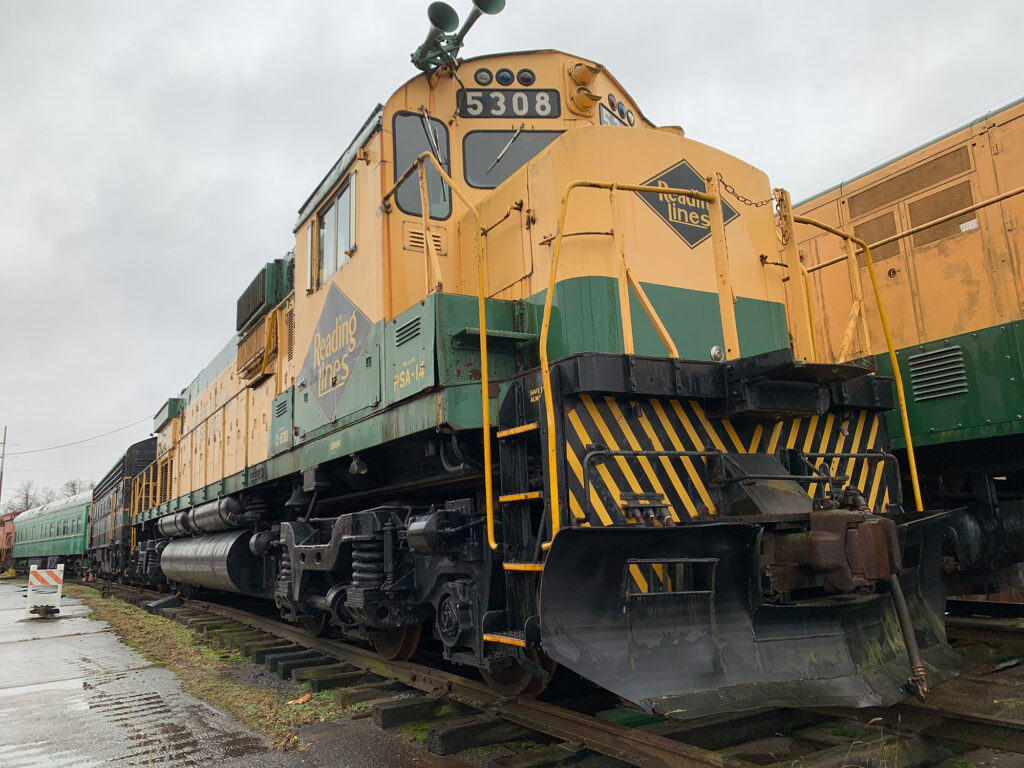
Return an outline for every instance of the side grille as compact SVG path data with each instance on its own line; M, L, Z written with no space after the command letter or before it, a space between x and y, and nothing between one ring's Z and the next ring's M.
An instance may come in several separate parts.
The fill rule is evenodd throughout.
M286 316L287 346L287 356L289 360L293 359L295 338L294 317L294 307L289 307Z
M908 359L914 401L921 401L961 394L969 392L968 380L961 347L957 345L911 356Z
M971 169L971 162L968 147L961 147L953 151L908 170L848 198L848 208L851 217L857 218L871 211L913 194Z
M288 410L288 403L286 399L281 399L275 404L274 408L275 412L275 416L279 418L287 414Z
M400 346L421 334L420 333L421 317L416 317L396 329L396 346Z
M974 203L970 179L947 188L908 205L911 226L915 227L970 206ZM913 236L914 247L920 247L950 236L962 234L961 224L976 219L977 213L972 212L962 215L940 225L931 227Z
M891 211L854 226L854 235L870 243L877 242L897 233L895 213ZM883 260L899 254L899 240L872 250L872 257L875 262ZM862 253L858 255L858 261L861 266L867 264Z
M236 330L241 331L250 319L266 305L266 270L264 267L256 276L240 297L237 303Z
M408 221L403 229L403 250L423 252L425 243L423 230L410 225ZM435 248L440 256L447 255L447 248L443 231L432 231L432 237Z

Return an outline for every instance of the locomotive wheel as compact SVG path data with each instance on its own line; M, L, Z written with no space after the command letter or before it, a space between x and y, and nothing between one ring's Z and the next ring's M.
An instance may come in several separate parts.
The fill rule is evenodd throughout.
M480 670L483 678L490 688L502 696L509 697L522 695L530 697L539 696L546 688L556 667L557 663L538 651L528 651L529 658L543 668L547 675L548 680L541 680L515 661L508 666L494 672Z
M411 625L374 633L370 638L378 654L386 660L408 660L417 650L421 634L422 624Z
M319 612L315 615L305 615L300 619L299 626L306 632L313 636L318 637L323 635L327 625L327 614L323 612Z

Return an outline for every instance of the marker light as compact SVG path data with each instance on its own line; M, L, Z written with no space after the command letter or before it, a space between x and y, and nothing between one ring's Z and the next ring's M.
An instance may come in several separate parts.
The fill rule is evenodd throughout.
M517 74L517 79L520 84L524 86L529 86L535 83L535 74L530 69L522 69Z
M477 84L483 86L489 85L492 81L493 77L491 71L487 69L478 69L474 75L474 79Z
M630 109L627 113L627 121L631 127L635 124L635 116Z
M616 99L613 94L609 93L607 98L609 106L614 112L616 108Z
M624 119L626 116L626 108L623 102L619 101L617 105L617 110L620 117Z
M496 75L496 79L499 84L503 86L511 85L514 81L515 77L511 70L503 68L497 71Z

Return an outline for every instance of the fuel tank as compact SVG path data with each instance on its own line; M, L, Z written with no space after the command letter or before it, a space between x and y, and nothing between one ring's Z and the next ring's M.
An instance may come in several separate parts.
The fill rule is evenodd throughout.
M169 581L254 596L270 596L273 585L264 587L262 578L263 568L262 559L252 554L248 545L252 532L247 530L234 530L191 538L181 538L169 542L161 554L160 567Z
M201 532L210 533L229 530L239 525L244 511L240 502L232 497L224 497L197 506L187 511L164 516L158 519L156 526L157 531L161 537L172 537Z

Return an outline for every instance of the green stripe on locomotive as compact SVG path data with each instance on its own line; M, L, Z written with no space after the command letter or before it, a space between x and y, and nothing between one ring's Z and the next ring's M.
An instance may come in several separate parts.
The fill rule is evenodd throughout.
M64 509L32 517L24 521L20 517L15 519L15 542L12 552L14 559L23 559L54 556L75 557L86 555L90 501Z
M435 292L387 323L374 323L337 407L335 422L328 422L309 392L309 383L298 381L275 398L270 427L271 457L267 462L165 503L141 515L141 522L362 450L446 424L457 430L481 428L479 330L476 297ZM560 280L555 289L549 347L552 360L580 351L624 353L617 283L610 277L590 276ZM537 346L545 291L523 302L487 300L489 371L493 392L492 418L506 385L500 381L539 366ZM724 344L716 293L645 283L643 287L673 339L682 358L709 360L712 346ZM778 303L739 297L735 306L742 355L747 356L789 347L784 307ZM631 314L637 355L666 356L665 348L636 298L631 293Z
M907 408L914 445L920 447L980 439L1024 434L1024 321L1015 321L898 350L899 365L905 383ZM889 431L893 448L901 449L906 447L898 413L892 410L888 415ZM879 375L891 376L892 368L887 355L878 355L876 359Z

